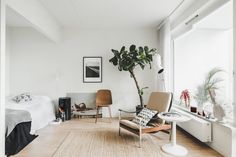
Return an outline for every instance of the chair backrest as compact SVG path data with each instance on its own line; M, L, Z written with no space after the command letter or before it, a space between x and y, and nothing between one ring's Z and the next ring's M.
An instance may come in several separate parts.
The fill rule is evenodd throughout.
M110 90L106 89L101 89L103 90L98 90L96 94L96 106L107 106L112 104L112 94Z
M147 103L147 108L158 111L159 112L168 112L170 110L172 102L172 93L166 92L152 92L149 98L148 105Z

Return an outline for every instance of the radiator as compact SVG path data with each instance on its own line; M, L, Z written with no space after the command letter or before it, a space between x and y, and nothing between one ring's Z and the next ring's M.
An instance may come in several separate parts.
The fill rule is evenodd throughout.
M185 122L177 123L177 125L202 142L211 142L212 140L212 126L211 122L202 118L198 117L198 116L191 113L187 113L187 112L180 109L176 107L174 107L170 110L174 112L179 112L179 113L187 116L191 118L191 120Z

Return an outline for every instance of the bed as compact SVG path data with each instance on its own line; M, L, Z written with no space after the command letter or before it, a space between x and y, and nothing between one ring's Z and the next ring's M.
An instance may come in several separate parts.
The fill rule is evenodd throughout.
M7 109L21 110L25 110L27 111L31 114L32 120L31 129L31 133L33 134L38 130L45 127L46 126L52 121L55 119L55 110L54 105L49 97L45 96L32 96L32 101L20 103L17 103L10 98L7 99L6 106Z
M37 130L41 129L48 125L49 123L55 119L55 115L54 106L50 98L49 98L45 96L32 96L32 100L27 102L17 103L10 98L7 98L6 105L6 133L5 138L6 136L5 149L6 153L4 153L8 156L13 155L17 153L21 150L28 144L37 137L35 134Z
M37 137L36 135L32 135L30 134L32 118L29 112L24 110L18 110L6 109L5 114L6 112L5 125L6 125L5 130L5 152L6 156L8 156L13 155L17 153L21 150L28 144L32 141Z

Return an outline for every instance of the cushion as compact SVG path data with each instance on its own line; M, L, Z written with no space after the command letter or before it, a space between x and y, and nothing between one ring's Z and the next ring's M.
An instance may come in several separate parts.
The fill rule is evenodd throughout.
M121 122L120 123L133 129L139 129L139 125L138 125L132 121L124 119L123 119L119 121Z
M145 127L152 118L153 117L158 113L157 111L148 109L149 108L143 108L140 113L136 116L135 117L132 121L137 124L140 125L140 118L141 120L141 126Z
M32 98L30 94L28 93L23 93L14 97L13 98L12 100L18 103L27 102L32 100Z

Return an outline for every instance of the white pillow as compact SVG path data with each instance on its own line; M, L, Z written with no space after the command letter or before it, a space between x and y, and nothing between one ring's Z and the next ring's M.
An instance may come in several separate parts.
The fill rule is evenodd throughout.
M25 102L32 101L32 95L31 97L30 93L23 93L21 94L16 96L11 99L17 103L20 103Z
M139 125L140 123L140 118L141 120L141 126L145 127L152 118L153 117L158 113L157 111L148 109L149 108L143 108L140 113L136 116L135 117L132 121L137 124Z

